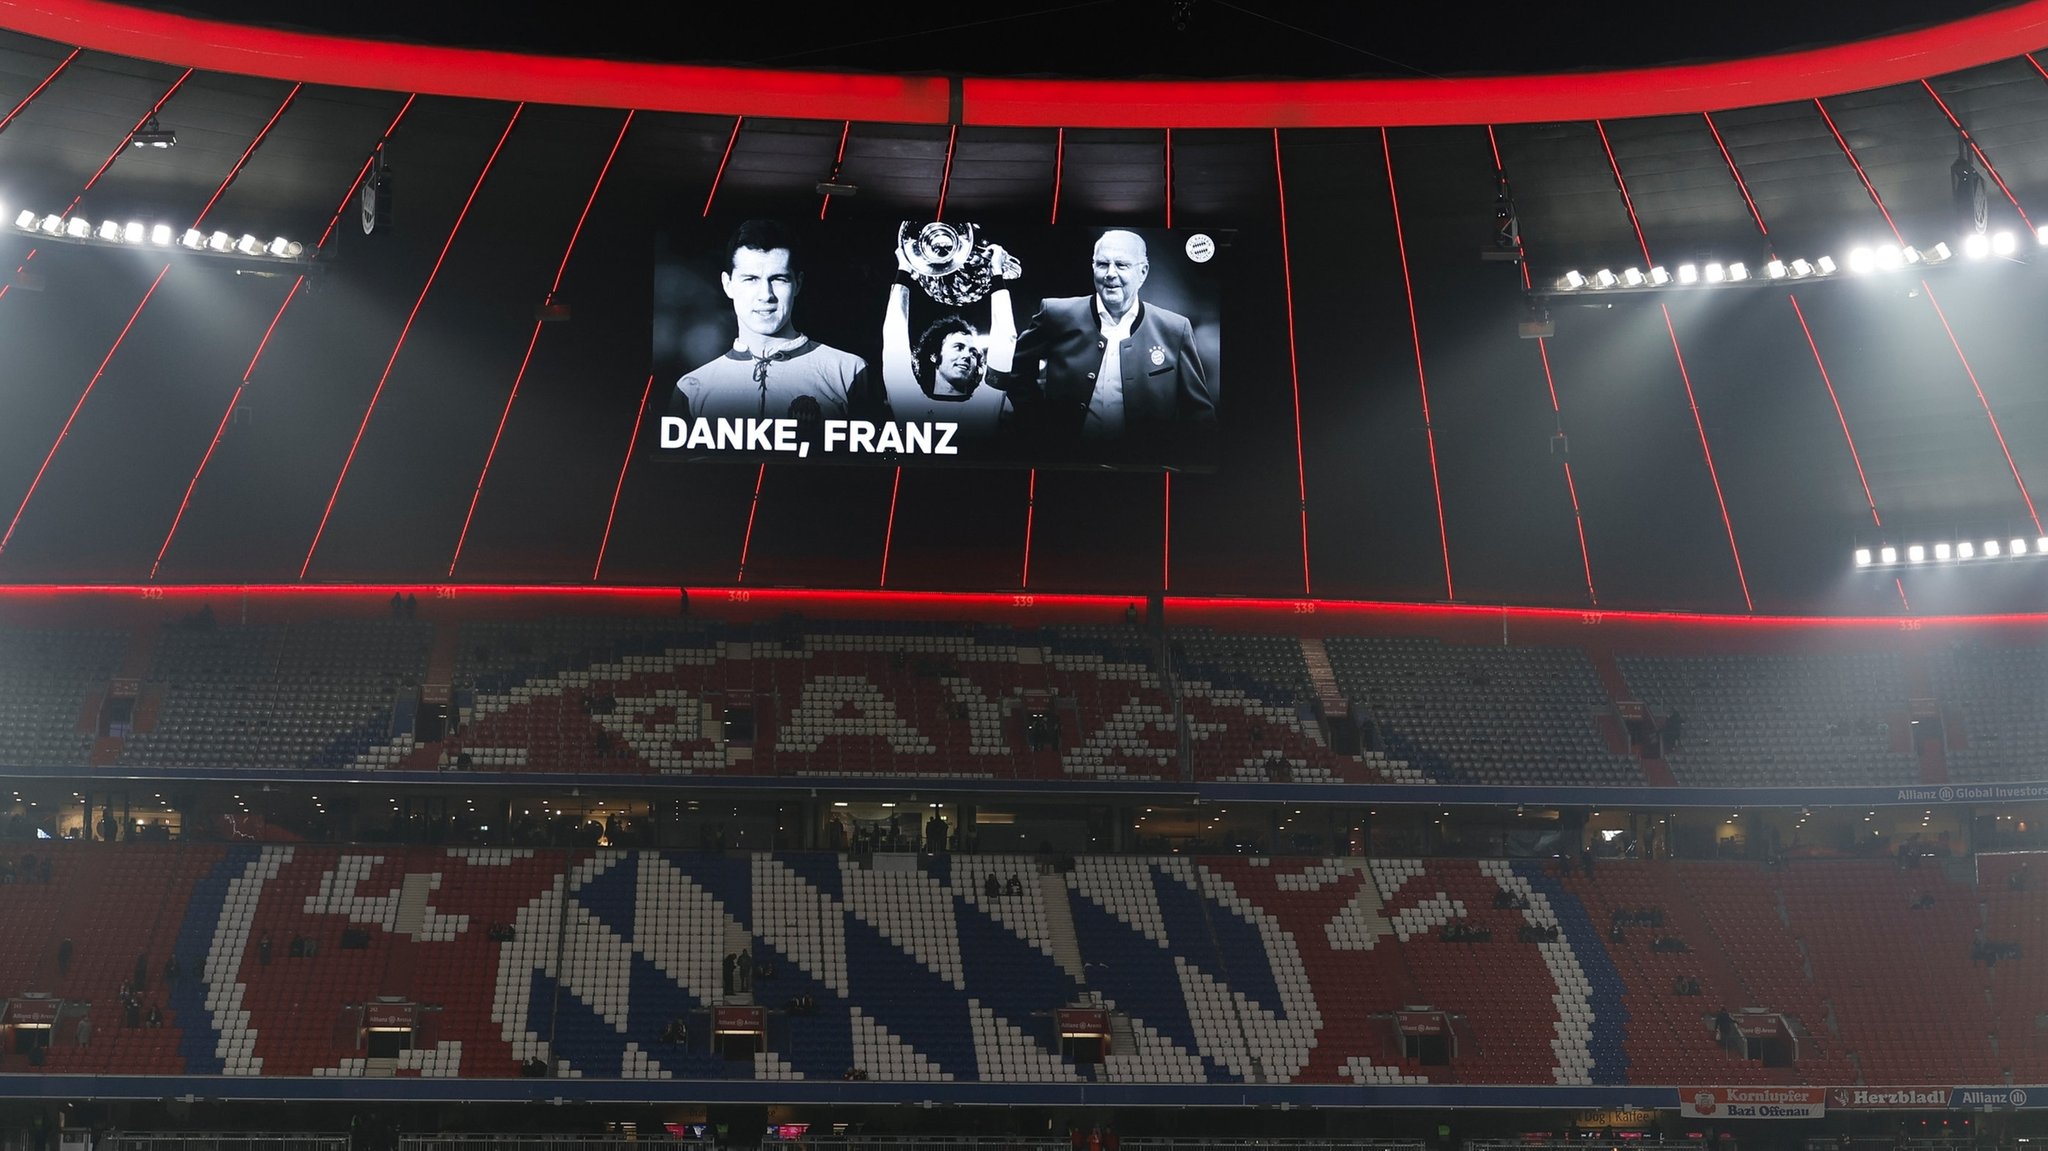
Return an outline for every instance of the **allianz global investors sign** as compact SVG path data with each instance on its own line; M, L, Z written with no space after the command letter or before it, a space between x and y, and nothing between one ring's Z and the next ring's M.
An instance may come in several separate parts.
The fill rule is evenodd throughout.
M1783 1087L1744 1086L1740 1087L1693 1087L1680 1089L1680 1115L1689 1118L1716 1119L1802 1119L1823 1117L1826 1113L1828 1089L1819 1087Z
M1839 1087L1828 1091L1828 1106L1835 1109L1870 1110L1903 1109L1942 1110L1950 1105L1951 1088L1920 1086L1916 1087Z

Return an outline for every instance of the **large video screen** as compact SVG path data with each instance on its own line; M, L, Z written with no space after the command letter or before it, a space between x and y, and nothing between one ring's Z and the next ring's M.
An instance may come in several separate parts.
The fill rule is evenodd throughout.
M748 216L675 223L656 236L653 333L654 390L644 442L663 459L861 464L1213 469L1222 409L1221 310L1229 235L1211 230L1028 225L958 221L842 222Z

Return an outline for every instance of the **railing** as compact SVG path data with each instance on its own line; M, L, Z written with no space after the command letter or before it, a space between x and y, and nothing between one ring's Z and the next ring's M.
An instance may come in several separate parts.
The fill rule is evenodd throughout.
M674 1139L659 1133L639 1138L617 1134L464 1133L400 1136L399 1151L648 1151L665 1146L687 1151L711 1146L711 1140ZM1068 1151L1072 1144L1067 1136L879 1135L823 1135L792 1140L768 1139L762 1146L804 1151ZM1424 1151L1424 1141L1415 1139L1285 1138L1160 1138L1122 1138L1118 1151Z
M645 1151L667 1144L688 1145L660 1133L644 1138L615 1133L577 1134L521 1133L402 1134L399 1138L399 1151Z
M1122 1139L1119 1151L1423 1151L1425 1141L1418 1139L1318 1138L1235 1138L1167 1137Z
M907 1135L829 1136L791 1141L770 1140L762 1144L764 1148L787 1148L791 1151L1068 1151L1070 1144L1065 1138L981 1136Z
M349 1151L349 1135L342 1133L295 1132L291 1133L205 1132L121 1132L106 1136L98 1151Z

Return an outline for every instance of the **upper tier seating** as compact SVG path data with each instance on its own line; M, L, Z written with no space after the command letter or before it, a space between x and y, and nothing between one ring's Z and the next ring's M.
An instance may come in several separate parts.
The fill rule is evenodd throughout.
M1566 648L1451 645L1428 638L1333 636L1325 643L1341 689L1384 734L1389 753L1443 782L1518 781L1554 784L1641 784L1641 765L1608 749L1591 716L1612 706L1585 652Z
M114 765L198 772L309 769L561 773L1300 783L1498 783L1635 786L1646 782L1644 765L1621 747L1617 697L1640 700L1666 732L1663 763L1680 785L1865 785L1938 782L2030 781L2048 772L2048 647L1977 642L1825 653L1595 654L1582 647L1452 643L1429 637L1330 636L1322 645L1355 717L1326 722L1298 638L1192 629L1168 637L1169 667L1156 633L1128 625L1033 627L930 621L782 619L734 623L624 616L438 621L401 617L201 625L196 619L106 631L0 629L0 763L26 768ZM421 687L430 675L451 687L459 731L445 740L420 742ZM1908 719L1930 694L1944 717L1944 744L1916 753ZM1335 754L1331 722L1364 724L1363 752ZM1044 708L1057 737L1033 739L1027 714ZM113 697L138 692L125 712Z
M1899 655L1893 652L1814 655L1745 654L1677 657L1621 656L1617 661L1631 689L1659 721L1676 712L1683 718L1677 746L1666 745L1664 757L1681 784L1757 786L1891 784L1918 782L1918 766L1911 752L1893 750L1892 722L1904 720L1909 694Z
M2028 857L1988 857L1980 886L1933 866L1801 861L1776 872L1745 864L1611 861L1569 877L1533 861L1086 856L1056 873L1031 856L767 854L366 847L37 844L53 860L52 883L0 883L0 903L17 926L0 948L0 998L53 995L65 1005L43 1071L225 1075L500 1077L550 1055L562 1077L835 1079L856 1067L875 1079L920 1081L1661 1084L1688 1082L1926 1083L2028 1081L2045 1070L2035 1022L2044 1005L2035 927L2048 905L2019 872ZM1784 1013L1800 1043L1796 1066L1770 1069L1721 1048L1710 1020L1720 1008ZM1112 1011L1116 1047L1104 1064L1076 1063L1057 1049L1049 1012L1091 1002ZM1426 1066L1403 1054L1394 1014L1417 1006L1444 1013L1457 1050L1449 1065ZM730 1061L710 1043L710 1010L722 1005L764 1009L766 1049ZM1686 953L1651 952L1645 927L1608 939L1614 909L1663 908ZM2021 936L2022 956L1989 967L1969 960L1980 901L1987 936ZM164 1026L128 1028L114 993L143 965L142 1005L162 1010ZM412 1025L411 1048L374 1059L363 1031L372 1018ZM1699 977L1701 997L1672 996L1673 979ZM26 1058L7 1056L0 1074L30 1071ZM77 1043L77 1019L90 1010L90 1042ZM63 938L74 940L68 972L56 959Z
M1968 644L1935 653L1929 660L1929 674L1938 698L1960 712L1960 730L1948 730L1945 757L1951 779L1961 782L2036 780L2048 773L2048 647L2017 647Z
M1189 733L1194 778L1232 782L1368 783L1426 783L1429 778L1408 763L1376 749L1345 757L1332 751L1312 703L1315 697L1297 638L1216 633L1204 628L1176 633L1173 646L1179 690Z
M110 631L33 630L0 627L0 754L17 765L42 767L79 766L88 763L93 744L91 697L107 689L129 640L126 632Z
M123 760L140 765L234 768L337 768L392 740L393 708L401 691L422 682L432 635L432 625L409 620L318 621L287 625L220 625L212 628L170 627L162 630L148 677L164 691L153 725L129 737Z

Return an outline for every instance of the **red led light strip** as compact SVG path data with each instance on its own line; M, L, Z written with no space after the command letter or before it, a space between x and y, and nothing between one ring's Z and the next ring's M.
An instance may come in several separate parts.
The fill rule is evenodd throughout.
M1750 191L1711 115L1703 114L1704 119L1731 174L1762 236L1769 242L1770 234Z
M1829 372L1795 293L1788 291L1787 296L1843 432L1846 445L1875 526L1882 528L1881 517L1843 408ZM1711 114L1702 115L1760 233L1766 241L1768 253L1776 259L1775 248L1766 224ZM1895 588L1904 608L1910 612L1910 603L1903 588L1902 580L1894 578Z
M1998 444L2019 490L2036 533L2044 531L2042 523L2023 478L1986 396L1945 314L1931 288L1923 278L1922 288L1959 360L1986 415Z
M524 354L517 370L472 495L447 572L449 578L453 578L486 481L525 375L533 355L545 321L536 318ZM567 267L581 233L632 122L635 113L628 111L572 231L544 302L551 305L560 291Z
M53 82L83 51L79 48L73 48L69 54L38 84L13 107L4 118L0 118L0 133L4 131L25 108Z
M516 106L464 202L427 278L401 329L398 339L377 383L326 504L299 573L299 579L305 580L355 456L408 335L483 183L525 107L523 103Z
M1308 525L1306 505L1305 462L1302 440L1298 359L1296 349L1294 305L1292 291L1291 260L1279 128L1273 128L1272 135L1283 264L1283 278L1296 451L1302 561L1303 595L1311 594Z
M1877 191L1820 98L1816 97L1812 102L1822 117L1833 137L1850 163L1872 201L1878 208L1896 239L1903 245L1904 238Z
M746 566L750 550L751 538L765 478L765 462L759 465L752 498L750 502L747 523L735 583L744 583Z
M850 129L851 119L843 121L842 132L835 156L833 168L833 177L837 177L843 164ZM819 219L824 220L833 197L829 193L824 196L820 206Z
M724 172L727 166L744 122L744 117L736 117L711 185L709 189L701 215L705 217L709 216Z
M1687 365L1667 307L1660 302L1660 307L1701 446L1703 455L1731 551L1746 610L1754 611L1754 606L1729 513ZM1647 265L1654 263L1623 175L1602 122L1596 120L1595 125Z
M1058 215L1061 189L1063 178L1064 128L1060 128L1056 132L1055 166L1053 186L1053 199L1050 223L1055 226L1058 224Z
M411 584L340 582L329 584L0 584L0 602L34 603L70 597L164 601L175 597L191 602L228 597L254 600L320 602L360 596L363 606L373 608L394 594L440 592L455 599L488 601L514 599L675 604L679 590L710 597L735 589L725 586L542 584ZM1293 598L1186 596L1168 600L1168 609L1293 618L1306 614L1352 618L1375 616L1414 621L1461 620L1498 626L1499 621L1585 625L1584 609L1489 606ZM1051 594L1033 597L1033 604L1018 604L1016 593L750 588L748 602L828 611L845 606L964 609L978 612L1041 608L1078 607L1120 611L1134 601L1131 595ZM1600 612L1600 623L1670 625L1736 633L1800 630L1898 632L1901 623L1896 616L1722 615L1698 612L1611 610ZM2048 612L2012 612L1923 617L1927 627L2048 628Z
M2041 520L1993 410L1956 335L1929 284L1924 278L1920 281L1922 290L1932 307L1986 415L1996 440L2012 474L2036 531L2043 531ZM1900 242L1904 241L1881 197L1820 99L1813 101L1845 156L1849 160L1870 197Z
M1573 513L1574 524L1582 557L1582 566L1590 605L1599 606L1592 572L1583 516L1568 456L1561 462ZM1536 341L1549 399L1552 407L1556 432L1561 436L1565 434L1559 397L1547 351L1547 338L1539 337ZM1518 259L1517 266L1526 292L1533 287L1524 235L1518 227L1515 238ZM1489 124L1487 128L1497 179L1505 179L1505 171L1494 126Z
M57 452L68 435L79 413L145 306L169 270L167 265L151 284L81 393L32 480L4 534L0 534L0 553L4 553L16 530L24 512Z
M943 219L958 136L958 124L950 126L942 172L942 180L935 212L935 219Z
M1842 429L1848 449L1875 525L1881 527L1881 518L1837 393L1832 384L1832 379L1795 294L1788 293L1788 298ZM1704 119L1761 235L1765 238L1769 255L1776 257L1768 228L1711 114L1704 114Z
M1413 352L1426 436L1446 586L1446 599L1456 599L1448 547L1447 522L1444 510L1433 423L1419 334L1419 327L1392 160L1389 133L1383 127L1380 132L1398 251L1402 268Z
M903 468L898 464L895 471L885 529L884 547L881 561L879 586L886 586L894 523L896 518ZM942 178L934 218L939 220L943 219L957 142L958 126L954 125L949 132L942 172Z
M591 578L594 583L599 578L626 476L631 464L638 434L651 393L654 377L649 375L629 438L628 446L614 491Z
M303 84L294 84L283 100L222 181L195 220L194 229L200 226L246 164L256 149L295 100L302 88Z
M1169 230L1174 226L1173 221L1174 198L1173 193L1173 139L1172 130L1169 126L1164 133L1164 191L1165 225Z
M305 278L303 274L297 277L266 328L184 493L178 510L151 567L149 579L154 581L191 501L197 485L220 442L252 375L281 319L303 285ZM390 137L418 97L409 95L354 178L331 217L316 246L316 251L323 249L343 215L355 200L357 188L368 175L384 140Z
M1843 432L1874 526L1882 528L1882 521L1842 407L1803 311L1795 295L1787 294L1803 335L1813 357Z
M28 35L130 57L310 83L404 91L427 84L433 95L721 115L851 118L879 122L1053 127L1364 127L1561 121L1693 113L1716 108L1763 105L1910 82L2010 57L2048 44L2048 3L2032 0L1926 28L1830 47L1717 63L1577 74L1439 79L1301 81L1125 81L969 79L957 82L941 76L855 75L594 60L352 39L200 19L99 0L13 0L0 9L0 26Z
M2026 212L1974 137L1955 115L1927 79L1923 78L1920 83L1952 125L1969 145L1974 154L2021 217L2029 230L2035 228Z
M886 588L887 582L889 554L893 533L894 511L898 497L902 475L900 465L896 470L892 485L890 500L891 513L885 533L885 540L878 583L878 587Z
M156 290L171 269L171 264L165 263L146 291L82 393L24 496L4 536L0 536L0 553L4 551L49 466L84 404ZM253 138L220 182L195 221L194 228L201 223L296 97L302 86L294 85L266 123ZM168 100L171 93L167 91L162 100Z

